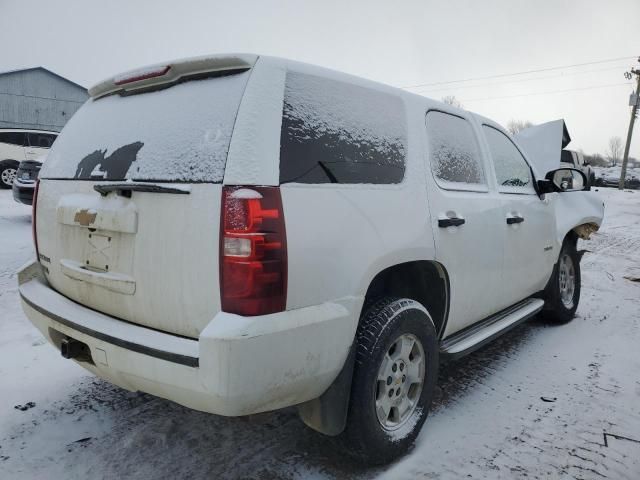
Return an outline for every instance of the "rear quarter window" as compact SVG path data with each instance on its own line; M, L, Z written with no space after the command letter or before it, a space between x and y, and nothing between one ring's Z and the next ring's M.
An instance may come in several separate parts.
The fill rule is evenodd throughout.
M71 119L53 145L41 173L41 178L89 180L120 180L222 183L229 145L237 112L249 74L245 72L224 76L188 81L159 90L123 96L116 94L86 102Z
M280 165L280 183L299 183L316 184L329 183L352 184L389 184L400 183L404 178L406 147L406 116L402 99L392 94L353 84L317 76L295 72L289 72L286 79L281 134Z
M0 132L0 143L4 143L19 146L24 146L25 142L25 134L21 132Z

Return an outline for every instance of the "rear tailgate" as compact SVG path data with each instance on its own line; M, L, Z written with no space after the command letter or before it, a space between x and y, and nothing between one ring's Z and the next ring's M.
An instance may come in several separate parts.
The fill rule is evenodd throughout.
M52 287L69 298L98 311L135 323L189 337L196 337L220 309L218 257L221 187L234 122L250 71L236 71L229 74L194 79L126 95L112 94L89 101L74 115L54 145L41 172L37 207L36 226L40 259Z

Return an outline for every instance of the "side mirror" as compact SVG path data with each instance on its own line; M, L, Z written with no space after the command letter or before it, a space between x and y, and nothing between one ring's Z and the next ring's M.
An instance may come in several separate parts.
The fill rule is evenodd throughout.
M541 193L558 192L565 192L589 190L587 179L584 173L579 170L571 168L560 168L547 173L546 180L539 181L538 184Z

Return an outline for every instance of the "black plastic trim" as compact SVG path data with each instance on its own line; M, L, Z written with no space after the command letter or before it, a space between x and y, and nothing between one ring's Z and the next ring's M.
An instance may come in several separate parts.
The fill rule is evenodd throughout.
M519 216L516 216L512 217L507 217L506 222L506 223L510 225L512 224L516 224L524 222L524 217Z
M191 367L199 367L199 358L160 350L118 338L77 324L46 310L40 306L35 304L27 298L21 293L22 300L38 312L70 328L95 338L125 349L174 363L185 365Z
M118 183L120 184L97 184L93 186L94 190L104 196L111 192L115 191L119 193L136 191L139 192L160 193L177 194L190 194L190 192L182 189L152 184Z
M460 226L464 224L465 224L465 219L456 217L452 217L454 218L438 219L438 226L441 228L446 228L452 226Z

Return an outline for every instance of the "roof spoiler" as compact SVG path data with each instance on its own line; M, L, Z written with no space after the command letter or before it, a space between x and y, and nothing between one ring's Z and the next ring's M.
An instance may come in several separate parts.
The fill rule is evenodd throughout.
M205 56L160 63L121 74L103 81L95 85L88 90L90 97L94 99L118 92L129 92L146 89L153 86L176 83L182 79L215 72L232 71L242 71L252 69L259 56L251 54L228 54L224 55Z

